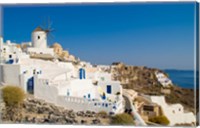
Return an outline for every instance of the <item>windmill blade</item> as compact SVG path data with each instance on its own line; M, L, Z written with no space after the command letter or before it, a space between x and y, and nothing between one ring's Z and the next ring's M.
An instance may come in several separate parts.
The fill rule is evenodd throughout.
M55 30L56 29L52 28L48 31L50 32L54 32Z
M48 37L52 39L56 38L55 37L53 34L49 33L48 32Z
M50 30L53 23L51 21L49 17L48 20L48 24L47 29Z
M44 30L45 30L47 26L46 27L46 23L45 18L44 18L41 25L39 26Z
M50 33L47 33L47 38L49 42L50 46L51 45L55 42L54 41L55 36Z

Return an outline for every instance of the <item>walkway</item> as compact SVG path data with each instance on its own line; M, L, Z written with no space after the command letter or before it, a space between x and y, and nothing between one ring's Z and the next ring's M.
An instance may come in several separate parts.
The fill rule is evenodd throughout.
M123 92L123 96L126 104L125 107L125 109L130 110L132 110L131 114L132 114L134 119L137 126L146 126L146 124L139 114L138 113L133 105L132 101L129 95L128 94L124 94Z

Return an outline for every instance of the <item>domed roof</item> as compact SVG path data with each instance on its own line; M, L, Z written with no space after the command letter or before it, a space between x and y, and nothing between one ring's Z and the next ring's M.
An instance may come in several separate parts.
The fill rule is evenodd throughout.
M39 26L32 32L43 31L45 31Z

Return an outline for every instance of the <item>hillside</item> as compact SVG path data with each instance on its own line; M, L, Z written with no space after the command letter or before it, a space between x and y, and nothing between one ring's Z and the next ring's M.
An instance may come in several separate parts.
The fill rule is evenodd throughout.
M76 112L72 110L66 109L62 107L55 106L54 104L48 103L43 100L41 100L33 98L33 96L27 96L22 106L21 110L21 114L19 117L15 117L15 120L12 120L12 121L7 118L5 110L5 106L3 102L1 103L0 104L0 111L3 113L0 113L2 116L2 122L5 123L21 123L40 124L80 124L89 125L93 124L100 125L106 125L110 124L110 117L108 116L103 116L91 111L85 111L87 112L80 111Z
M136 66L132 66L126 65L122 63L114 63L114 67L112 69L113 76L115 80L119 80L124 88L127 89L133 89L138 92L150 95L165 95L166 97L166 101L169 103L180 103L184 106L186 110L193 111L194 113L194 90L192 89L186 89L173 85L169 88L163 88L161 84L158 81L155 75L155 72L158 71L163 73L167 76L169 75L165 73L165 72L159 69L150 68L146 67ZM163 93L162 90L164 89L168 90L171 92L169 94Z

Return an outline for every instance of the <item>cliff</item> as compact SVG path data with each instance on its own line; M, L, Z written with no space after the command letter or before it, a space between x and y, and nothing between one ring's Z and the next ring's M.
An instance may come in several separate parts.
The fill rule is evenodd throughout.
M166 102L171 103L180 103L184 106L186 110L195 112L194 111L194 90L192 89L188 89L182 88L173 84L169 87L168 88L164 88L157 79L155 73L156 72L160 72L164 74L169 77L165 72L159 69L145 67L143 66L134 66L126 65L122 63L113 63L112 67L113 67L111 72L113 73L113 79L118 80L120 81L124 89L133 89L138 92L141 93L149 95L165 95L166 99Z

